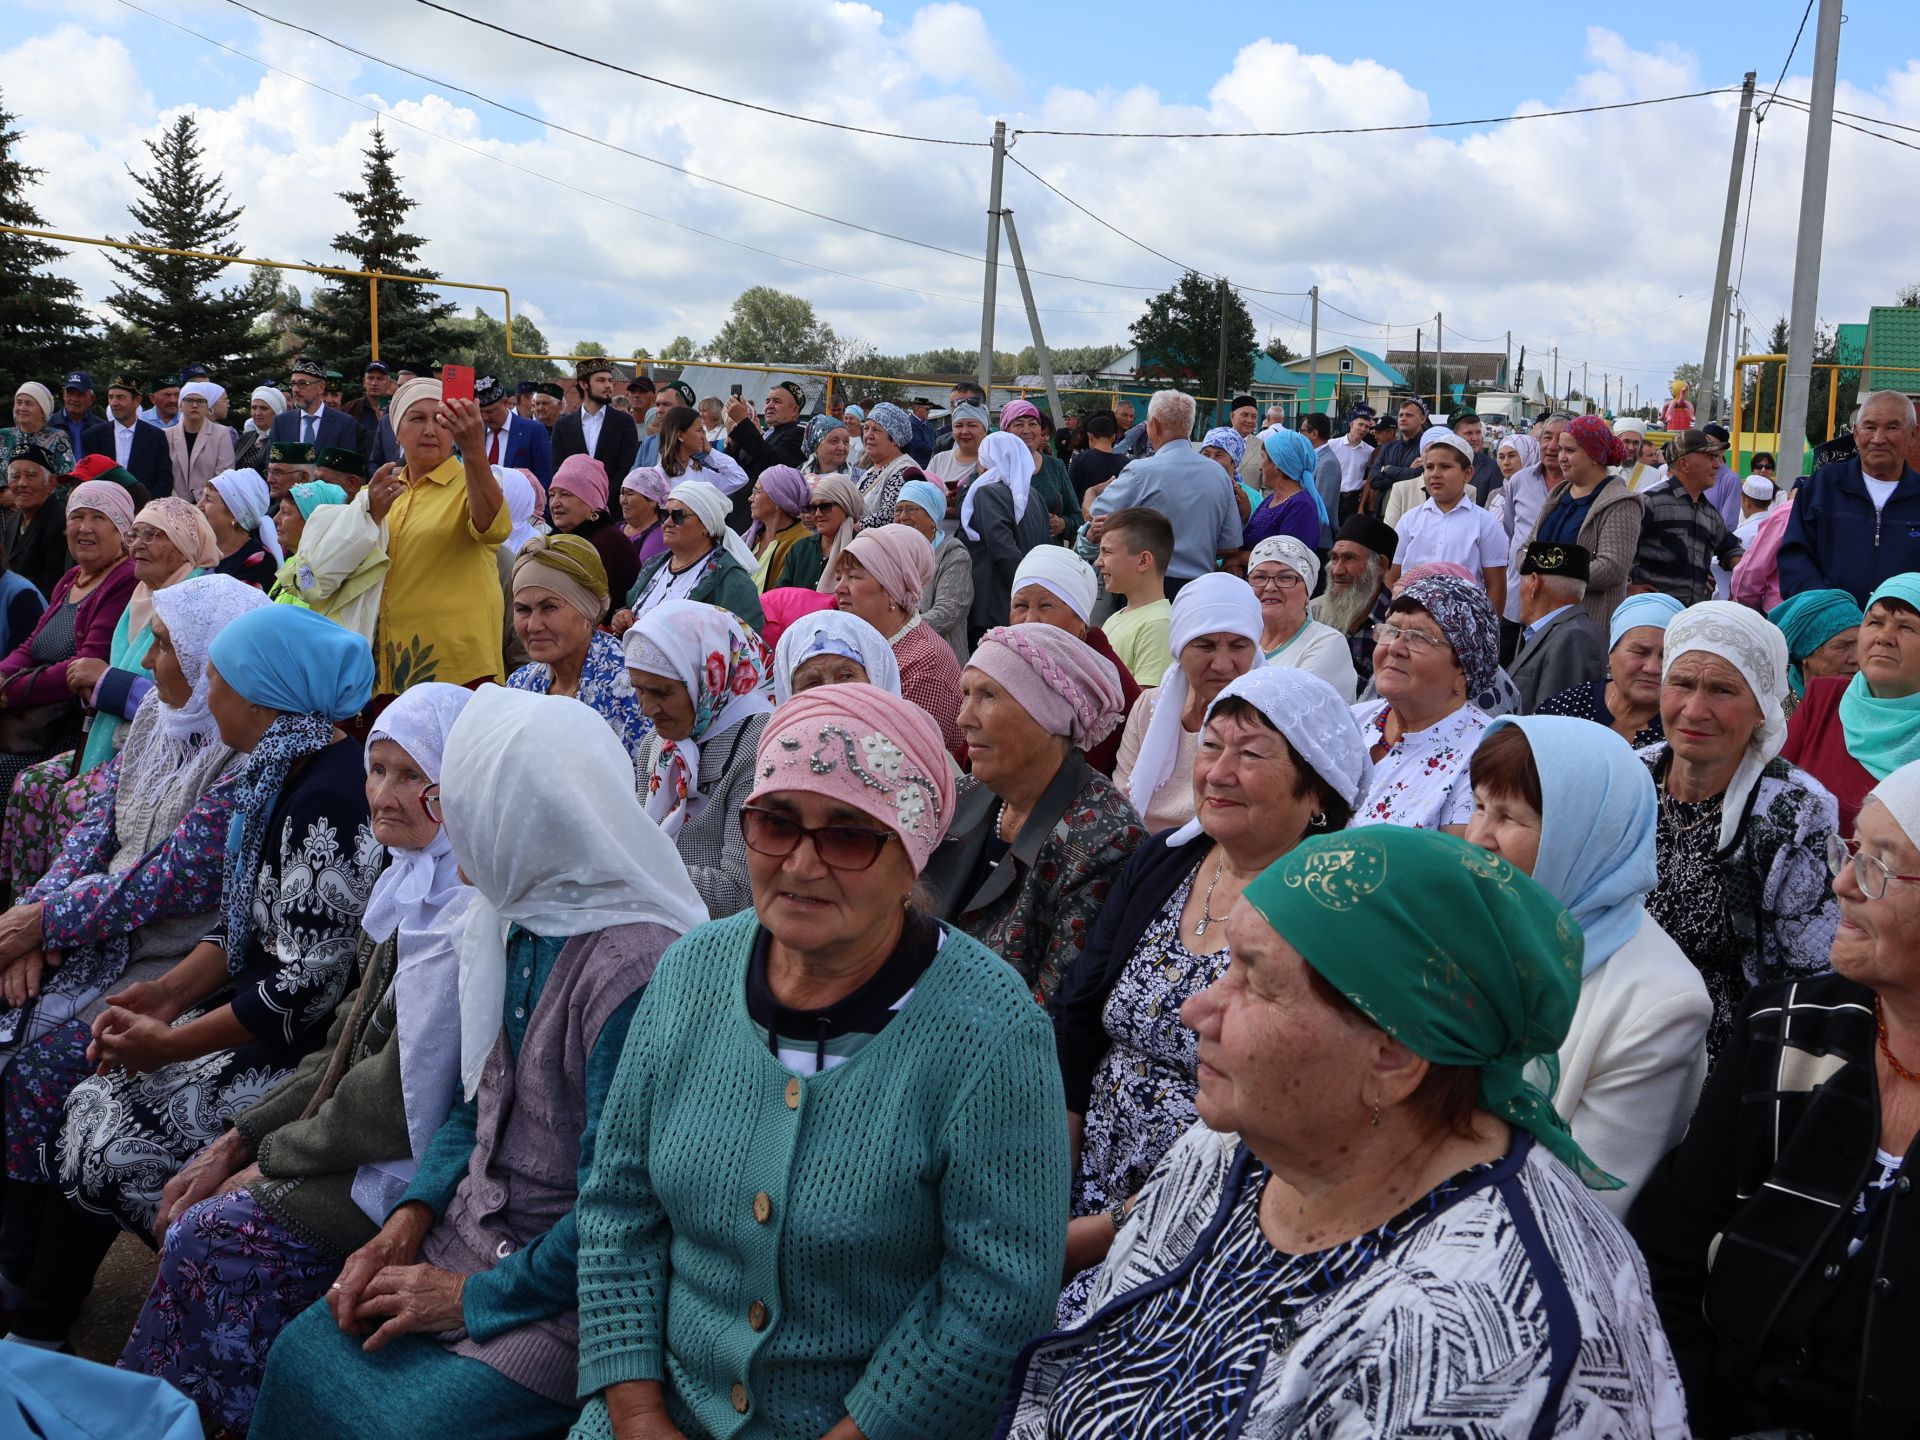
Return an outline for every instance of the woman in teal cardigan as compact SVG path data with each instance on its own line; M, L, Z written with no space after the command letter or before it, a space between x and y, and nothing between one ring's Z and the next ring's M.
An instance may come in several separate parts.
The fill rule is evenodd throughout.
M638 1009L602 1115L594 1166L578 1205L580 1392L589 1401L573 1436L655 1440L704 1435L882 1440L987 1434L1020 1345L1045 1327L1062 1266L1069 1168L1061 1086L1049 1025L1014 971L990 951L911 906L913 882L947 827L955 795L939 730L919 708L868 685L838 684L800 694L775 711L758 749L757 785L742 810L754 909L695 930L664 955Z

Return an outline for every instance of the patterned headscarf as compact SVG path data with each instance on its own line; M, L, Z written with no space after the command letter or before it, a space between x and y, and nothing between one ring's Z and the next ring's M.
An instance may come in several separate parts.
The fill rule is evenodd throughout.
M1626 459L1626 445L1599 415L1588 414L1575 417L1568 425L1566 431L1595 463L1604 467L1617 466Z
M1230 427L1217 427L1207 431L1200 448L1217 448L1226 453L1237 468L1244 458L1246 446L1245 438Z
M1483 589L1446 574L1430 574L1401 586L1394 602L1413 601L1433 619L1451 646L1465 678L1468 696L1476 696L1488 687L1499 667L1499 625L1491 604Z
M529 539L521 549L512 568L511 589L516 596L524 589L545 589L572 606L596 624L606 616L610 601L610 582L598 550L591 543L575 535L535 536Z
M907 412L891 402L880 402L873 407L865 419L880 426L896 445L904 449L912 438L911 418Z
M803 445L804 454L808 457L812 456L825 436L834 430L846 428L842 420L829 414L816 415L808 424L805 433Z
M1730 663L1744 679L1762 716L1723 796L1718 844L1724 850L1737 838L1749 797L1767 763L1779 754L1787 734L1782 702L1787 692L1788 653L1784 636L1766 617L1734 602L1705 601L1688 608L1667 627L1662 673L1663 684L1676 660L1695 650L1716 656Z
M885 639L873 626L848 612L824 610L797 618L782 631L776 647L773 672L776 706L784 705L794 697L792 683L795 672L810 660L824 654L838 655L860 665L867 674L867 683L896 696L901 692L897 658Z
M217 540L208 521L199 508L182 498L169 496L148 502L134 517L134 526L148 525L162 532L182 557L182 563L162 584L161 589L176 585L199 570L216 567L221 558ZM127 608L128 635L135 636L147 629L154 613L153 588L142 582L136 586Z
M1066 738L1071 746L1084 750L1098 744L1120 724L1124 713L1124 700L1115 666L1080 639L1055 626L1032 624L988 629L972 653L968 666L995 680L1044 732Z

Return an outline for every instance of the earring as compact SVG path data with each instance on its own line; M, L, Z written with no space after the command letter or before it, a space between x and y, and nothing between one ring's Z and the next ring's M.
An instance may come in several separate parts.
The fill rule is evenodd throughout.
M1372 1107L1371 1121L1370 1123L1372 1128L1378 1128L1380 1121L1380 1108L1377 1104Z
M1323 829L1327 826L1327 817L1324 811L1316 811L1310 818L1310 828Z

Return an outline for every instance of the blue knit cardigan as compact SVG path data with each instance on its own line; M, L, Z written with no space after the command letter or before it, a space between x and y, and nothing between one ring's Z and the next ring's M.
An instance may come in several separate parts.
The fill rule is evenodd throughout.
M626 1380L665 1380L670 1416L691 1434L815 1439L848 1413L871 1440L986 1434L1022 1343L1048 1327L1063 1265L1070 1176L1064 1102L1050 1025L1011 967L966 935L944 926L941 950L891 1024L843 1064L813 1077L797 1077L777 1061L746 1009L746 974L758 917L751 911L698 928L668 949L642 999L601 1122L594 1170L579 1203L580 1396L591 1399L574 1435L612 1435L600 1390Z

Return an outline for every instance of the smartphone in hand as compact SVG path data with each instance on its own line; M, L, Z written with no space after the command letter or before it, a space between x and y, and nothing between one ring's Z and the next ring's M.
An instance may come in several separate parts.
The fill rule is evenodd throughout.
M732 398L742 398L743 390L743 386L739 383L735 383L730 386L730 394Z
M443 367L440 376L444 400L458 399L472 401L475 397L476 374L473 367L450 364Z

